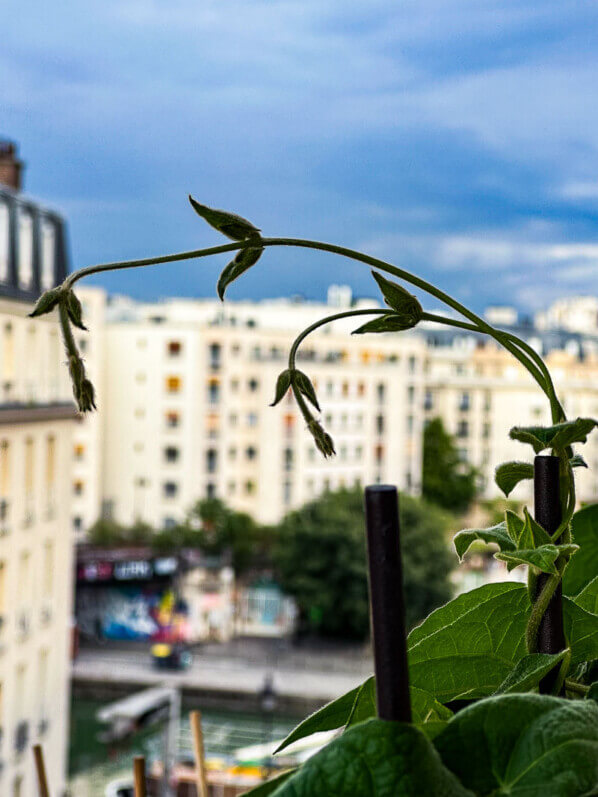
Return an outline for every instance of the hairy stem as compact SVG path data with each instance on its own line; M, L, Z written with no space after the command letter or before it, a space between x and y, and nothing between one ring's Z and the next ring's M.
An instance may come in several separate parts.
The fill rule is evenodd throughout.
M546 581L542 590L533 604L526 630L526 642L528 653L532 653L537 652L537 637L541 621L547 609L549 604L559 585L561 580L561 572L555 575L550 575Z

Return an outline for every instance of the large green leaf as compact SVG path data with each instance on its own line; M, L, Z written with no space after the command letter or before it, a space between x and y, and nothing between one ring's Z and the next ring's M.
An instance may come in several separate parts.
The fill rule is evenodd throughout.
M536 653L527 655L518 662L516 666L499 687L494 694L504 694L518 692L526 692L536 687L542 679L546 675L565 657L567 651L555 654L548 654Z
M525 520L517 541L517 548L523 550L535 548L545 545L550 545L552 541L551 537L544 529L530 514L527 508L524 508L524 516Z
M358 694L364 685L361 685L327 704L309 716L293 729L274 752L278 753L294 742L300 739L322 731L334 730L346 725L352 713Z
M487 543L494 543L499 546L501 551L514 551L516 547L508 532L506 520L494 526L484 529L465 529L458 532L455 536L453 541L458 555L461 560L475 541L480 540Z
M509 552L499 552L495 554L495 558L506 562L509 571L520 565L530 565L545 573L553 574L557 574L556 562L560 555L571 555L578 550L578 546L573 544L558 545L550 544L546 544L533 549L521 550Z
M590 418L577 418L577 419L557 424L550 427L533 426L529 427L515 427L510 430L510 437L515 440L532 445L536 454L548 448L563 450L576 442L585 443L588 435L598 424L597 420Z
M598 575L573 599L576 604L588 612L598 615Z
M580 546L580 550L571 560L565 570L563 578L563 593L569 596L574 596L580 593L598 574L598 504L593 504L575 513L572 519L572 530L574 541Z
M598 785L598 705L591 701L571 701L553 697L536 695L503 695L482 701L465 709L455 716L433 741L445 765L455 773L465 786L479 795L508 795L512 797L582 797L597 793Z
M262 783L249 791L244 793L243 797L267 797L272 794L287 780L295 773L296 769L291 769L268 780Z
M497 467L495 471L495 482L499 488L507 497L520 481L534 478L534 469L531 463L516 461L511 461L502 464Z
M274 792L275 797L421 797L473 797L472 793L464 788L442 763L430 741L418 729L411 725L372 719L351 728L311 758L291 777Z
M530 606L526 588L519 584L509 582L486 585L460 596L434 612L419 626L412 630L408 639L410 684L429 692L441 703L460 698L479 698L494 693L516 664L526 654L524 637Z
M598 659L598 616L587 611L570 599L563 598L563 620L565 635L572 654L571 665L573 667L587 661Z

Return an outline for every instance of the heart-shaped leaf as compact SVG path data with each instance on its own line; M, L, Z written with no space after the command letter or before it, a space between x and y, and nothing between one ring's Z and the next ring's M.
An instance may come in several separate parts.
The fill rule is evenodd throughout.
M494 693L501 694L521 692L527 692L537 687L540 681L558 664L563 660L567 653L566 650L556 654L545 654L539 653L529 654L523 657Z
M337 797L422 797L427 794L442 797L473 797L444 766L431 743L422 732L412 725L372 719L352 727L311 758L274 793L278 797L318 797L326 795Z
M260 230L247 220L236 214L222 210L210 208L197 202L190 194L188 199L196 213L215 229L231 239L238 241L254 237L259 238Z
M598 575L572 600L583 609L598 616Z
M582 663L598 659L598 616L586 610L568 598L563 598L563 625L566 640L571 650L571 666L574 667Z
M577 418L577 419L560 423L549 427L534 426L528 427L515 427L510 430L510 437L515 440L532 445L536 454L548 448L560 451L577 442L582 443L586 442L588 434L598 425L598 421L591 418Z
M466 708L457 714L433 741L446 767L453 771L463 784L478 795L508 795L512 797L578 797L597 793L598 785L598 705L591 701L574 701L541 695L522 695L514 694L489 698Z
M521 480L533 479L534 473L533 465L529 463L514 461L501 464L495 469L495 482L499 488L507 497Z
M563 591L565 595L574 596L580 593L598 575L598 504L593 504L580 510L573 515L571 527L574 541L580 546L580 552L568 563L563 576Z
M408 638L410 684L429 692L441 703L456 699L472 699L490 695L498 688L516 664L526 654L524 637L530 606L527 591L522 585L511 582L486 585L459 596L434 612L419 626L412 630Z
M499 546L501 551L508 551L515 550L516 546L509 534L507 530L507 523L504 521L495 526L485 529L465 529L458 532L455 536L453 541L459 558L462 560L468 550L475 541L480 540L486 543L493 543Z

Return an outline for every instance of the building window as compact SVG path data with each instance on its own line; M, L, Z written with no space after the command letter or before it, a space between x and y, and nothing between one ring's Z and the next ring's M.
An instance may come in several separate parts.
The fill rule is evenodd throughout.
M377 464L381 464L383 462L384 458L384 446L380 444L375 447L375 459Z
M292 483L286 480L283 484L283 503L286 507L291 503L292 491Z
M217 494L216 484L209 482L206 486L206 497L209 498L215 498Z
M457 453L459 461L464 462L464 463L468 461L468 452L466 448L457 448Z
M0 497L4 499L8 498L10 491L10 450L9 441L3 440L0 444Z
M409 404L413 404L415 396L415 387L411 385L407 387L407 399Z
M424 400L424 410L428 411L433 409L434 405L434 399L433 394L431 390L426 390Z
M75 480L73 484L73 491L76 496L80 496L83 494L84 490L84 482L81 480Z
M382 434L384 432L385 428L385 419L383 415L379 414L376 418L376 431L378 434Z
M166 426L169 428L177 428L180 424L180 413L175 411L168 411L166 414Z
M484 439L488 439L490 437L491 429L491 425L488 423L484 423L482 429L482 435Z
M7 282L9 278L9 255L10 223L9 210L5 202L0 202L0 281Z
M468 411L470 408L470 395L467 391L460 394L459 405L459 411Z
M254 494L256 490L256 486L255 481L254 481L250 479L245 481L244 487L246 494L250 495Z
M29 289L33 287L33 219L31 214L28 210L21 209L18 215L19 219L19 236L18 259L18 279L20 287L25 289Z
M206 453L206 469L208 473L214 473L217 468L217 451L214 449L208 449Z
M347 397L349 394L349 385L346 381L342 383L342 387L341 391L343 397Z
M41 285L42 289L47 290L53 287L56 283L55 270L56 235L55 226L50 220L44 219L41 226L41 256L42 260L41 279Z
M416 371L416 367L417 361L415 356L410 356L408 360L408 367L409 373L413 373Z
M4 324L3 337L3 351L2 374L3 380L6 382L14 379L15 373L14 338L14 334L13 327L11 323ZM10 397L5 385L5 391L4 400L9 399Z
M56 468L56 439L53 435L49 435L46 439L46 470L45 474L46 480L46 491L48 500L52 499L55 482Z
M409 435L413 432L414 424L414 419L412 415L408 415L410 416L407 416L407 431Z
M181 389L182 381L180 377L176 376L168 376L166 379L166 389L168 393L179 393Z
M467 420L462 420L458 422L457 431L457 438L467 438L469 435L469 424Z
M177 524L176 519L170 516L167 516L163 518L162 525L163 529L167 529L166 530L175 528Z
M74 458L79 461L83 460L85 453L85 446L80 443L74 445Z
M169 341L167 345L167 351L169 357L176 357L180 356L182 349L182 345L180 341Z
M220 386L219 382L215 379L211 379L208 383L208 402L211 404L218 404L220 397Z
M364 382L359 382L357 386L357 394L360 398L361 397L365 395L365 386Z
M174 446L169 446L164 449L164 457L167 462L172 463L176 462L179 457L179 449Z
M379 383L376 387L376 392L377 398L380 403L384 401L385 400L386 392L386 385L383 383Z
M257 379L253 378L248 381L248 388L250 392L255 392L258 390L259 386L259 382Z
M74 516L73 519L73 529L76 531L81 531L83 526L82 517L80 516Z
M285 448L283 457L284 459L284 470L288 472L288 471L292 470L293 466L294 458L294 454L293 449L289 448Z
M255 447L253 446L248 446L245 452L246 458L249 460L254 460L257 456L257 451Z
M239 379L235 378L231 380L230 385L231 392L235 393L238 391L239 387Z
M220 344L216 343L212 343L209 347L209 365L211 369L216 370L220 368L221 348Z
M288 435L292 433L294 429L295 425L295 416L292 414L286 414L284 417L284 426L286 434Z
M27 438L25 442L25 456L24 460L25 464L25 474L24 483L26 495L30 497L33 493L34 479L34 442L32 438Z
M178 492L178 487L177 483L173 482L165 482L163 485L163 491L164 497L168 498L172 498L176 496Z
M251 412L247 414L247 424L248 426L253 427L257 426L258 420L258 416L255 412Z
M235 447L230 447L228 451L228 455L229 459L233 460L236 458L237 450Z

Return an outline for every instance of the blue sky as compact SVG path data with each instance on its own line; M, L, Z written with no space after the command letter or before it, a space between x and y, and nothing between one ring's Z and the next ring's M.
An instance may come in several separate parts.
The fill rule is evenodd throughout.
M109 0L93 4L76 1L4 0L0 74L1 134L18 140L27 163L26 191L57 206L68 216L73 262L77 266L199 247L220 241L190 210L185 195L246 215L267 235L309 237L360 248L417 272L479 309L491 302L507 302L532 311L560 295L598 292L598 3L527 2L507 3L502 0L366 0L359 3L327 0ZM357 294L374 294L366 267L316 253L270 249L257 267L230 289L231 298L300 294L321 299L329 282L349 282ZM114 274L96 281L111 290L149 299L169 295L212 296L223 258Z

